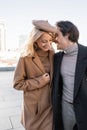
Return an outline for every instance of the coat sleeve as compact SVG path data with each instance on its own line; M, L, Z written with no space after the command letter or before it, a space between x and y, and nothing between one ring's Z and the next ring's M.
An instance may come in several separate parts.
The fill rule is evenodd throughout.
M28 79L26 78L26 74L25 69L24 62L23 58L20 58L18 62L17 66L14 73L13 86L15 89L20 90L26 91L30 91L40 88L44 87L48 82L49 81L45 81L43 77L44 76L41 76L33 78Z

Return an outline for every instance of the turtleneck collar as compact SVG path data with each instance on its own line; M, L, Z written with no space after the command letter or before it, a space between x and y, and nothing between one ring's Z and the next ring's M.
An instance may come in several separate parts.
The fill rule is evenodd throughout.
M35 52L37 52L38 56L43 57L47 57L49 55L49 51L44 51L40 49L39 49Z
M78 47L77 43L74 43L74 44L64 50L64 53L67 54L71 54L78 51Z

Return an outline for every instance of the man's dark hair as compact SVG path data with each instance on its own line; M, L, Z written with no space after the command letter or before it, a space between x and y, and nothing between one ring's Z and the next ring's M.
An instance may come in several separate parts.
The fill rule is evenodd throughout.
M69 37L68 37L70 41L78 43L79 34L79 30L78 29L72 22L68 21L58 21L60 22L56 22L56 26L60 28L60 32L61 31L63 36L67 35L68 33L69 35Z

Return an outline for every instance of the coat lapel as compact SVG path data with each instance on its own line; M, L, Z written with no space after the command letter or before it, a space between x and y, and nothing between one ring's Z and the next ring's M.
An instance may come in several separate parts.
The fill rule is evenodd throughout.
M45 69L38 56L36 52L35 53L35 54L33 58L32 59L34 63L39 69L42 73L45 73Z
M53 72L53 57L54 53L55 52L51 51L50 50L49 55L50 67L50 76L52 82ZM51 84L51 83L50 82L50 84Z
M36 52L35 51L35 56L31 59L33 59L33 61L40 70L42 73L46 73L45 70L45 69L38 56ZM50 51L49 54L50 68L50 75L52 81L53 71L53 58L54 52L52 51Z
M86 55L87 51L86 53L87 49L85 52L85 49L80 45L78 45L78 53L76 66L75 77L74 90L74 100L78 92L80 85L82 79L85 71L86 66L85 68L86 65L87 67L87 59Z
M53 61L54 55L54 51L50 51L49 54L50 67L50 85L52 83L53 73Z
M54 78L56 82L57 85L57 83L60 71L62 58L63 58L64 52L59 52L61 53L57 53L55 56L54 61Z

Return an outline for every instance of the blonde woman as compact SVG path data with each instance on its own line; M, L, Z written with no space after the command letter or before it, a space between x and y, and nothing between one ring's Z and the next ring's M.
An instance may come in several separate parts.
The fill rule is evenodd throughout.
M37 26L38 25L38 21L37 21L33 23L36 27L34 27L30 34L28 43L25 45L18 62L17 66L15 70L14 77L13 87L18 90L22 90L23 92L23 98L24 98L23 102L22 119L22 123L25 129L28 130L52 130L53 126L52 122L53 122L52 108L51 97L51 93L52 85L51 85L53 69L53 59L54 51L52 47L53 36L54 36L52 32L54 32L55 28L50 25L45 28L44 28L43 24L45 24L45 21L39 21L40 28L39 29L36 25L37 22ZM47 21L46 24L47 26Z

